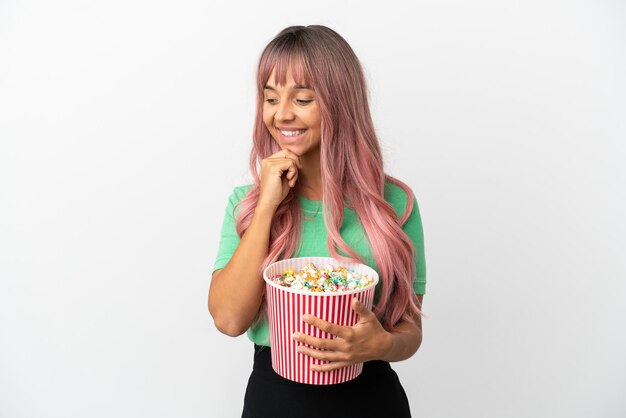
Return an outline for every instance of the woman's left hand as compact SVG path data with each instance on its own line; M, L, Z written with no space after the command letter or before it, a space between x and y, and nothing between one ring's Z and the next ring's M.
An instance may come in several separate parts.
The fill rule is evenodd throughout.
M331 363L320 365L312 365L311 369L319 372L337 369L353 364L382 358L390 350L392 343L392 336L383 327L372 311L368 309L356 298L352 300L352 308L359 316L359 321L352 327L333 324L311 315L303 315L303 321L335 336L335 339L325 339L299 333L294 333L293 337L296 341L312 346L307 348L303 345L298 345L298 351L313 358Z

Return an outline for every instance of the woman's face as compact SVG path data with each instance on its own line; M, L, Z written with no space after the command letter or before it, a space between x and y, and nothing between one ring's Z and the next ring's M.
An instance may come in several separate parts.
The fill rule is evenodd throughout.
M308 153L318 153L321 140L321 116L316 96L313 90L309 87L296 84L290 72L287 73L285 85L278 86L275 80L274 72L273 70L264 88L263 120L271 135L277 142L282 149L288 149L298 155L303 156Z

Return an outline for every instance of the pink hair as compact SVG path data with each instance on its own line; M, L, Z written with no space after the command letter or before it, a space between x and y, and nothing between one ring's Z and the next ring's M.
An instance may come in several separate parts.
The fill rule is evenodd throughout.
M279 151L280 147L271 136L263 121L263 89L273 69L278 85L285 85L288 69L296 82L308 85L315 91L321 114L321 133L320 156L324 219L328 234L327 244L331 256L341 261L363 262L355 251L344 241L339 232L343 219L344 204L350 206L357 214L367 234L382 283L380 297L373 311L389 331L401 320L411 321L422 313L414 301L412 284L415 274L414 247L411 240L402 229L413 208L413 193L406 184L384 173L382 155L369 110L365 78L359 61L349 44L337 33L322 25L288 27L282 31L267 45L260 58L257 75L257 103L252 146L249 162L254 184L247 196L241 200L236 225L240 238L250 224L260 193L259 165L261 160ZM292 188L277 210L271 226L269 253L261 269L278 259L292 257L296 251L302 218L296 192ZM404 215L399 220L394 209L384 198L384 185L386 180L402 188L408 197ZM339 255L338 249L349 256Z

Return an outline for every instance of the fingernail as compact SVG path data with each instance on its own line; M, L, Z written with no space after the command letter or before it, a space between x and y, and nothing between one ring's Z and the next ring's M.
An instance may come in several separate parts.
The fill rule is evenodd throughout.
M302 320L305 321L309 320L310 318L311 317L307 314L303 314L302 316Z
M296 339L299 338L300 334L301 333L295 332L292 334L292 338Z

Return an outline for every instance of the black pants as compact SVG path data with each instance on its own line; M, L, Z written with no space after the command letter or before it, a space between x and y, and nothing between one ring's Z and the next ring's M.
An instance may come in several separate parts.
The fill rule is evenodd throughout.
M297 383L284 378L275 373L271 366L271 353L269 347L255 345L254 364L245 395L242 418L309 418L349 418L353 417L366 418L411 418L408 400L396 374L386 361L372 361L364 363L363 372L356 378L348 382L332 385L312 385Z

